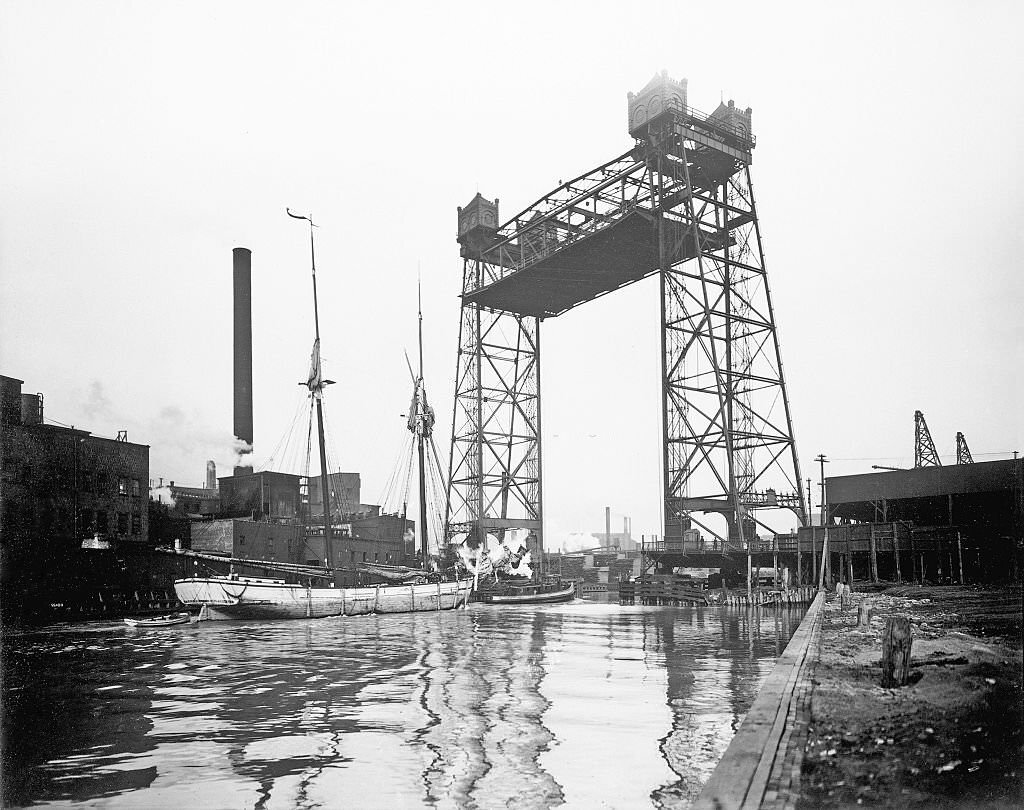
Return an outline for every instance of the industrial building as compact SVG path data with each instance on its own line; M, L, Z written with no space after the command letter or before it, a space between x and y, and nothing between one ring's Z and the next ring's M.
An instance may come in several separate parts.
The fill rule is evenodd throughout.
M23 380L0 375L0 564L5 620L28 615L90 615L103 612L103 604L128 591L137 606L150 601L145 594L160 583L152 579L154 567L129 565L126 561L146 556L149 551L149 446L128 442L126 432L113 439L96 436L86 430L45 423L43 394L22 392Z
M734 551L701 541L679 548L663 542L652 544L646 553L661 570L698 565L722 567L730 584L739 584L746 576L748 558L755 582L767 571L776 582L774 571L787 569L790 583L813 584L822 576L828 585L842 580L850 583L893 582L971 583L1019 580L1024 559L1024 458L943 466L935 464L906 469L825 478L826 524L800 527L796 532L750 541L744 551Z
M988 581L1019 577L1024 529L1024 459L1010 459L945 466L931 465L908 469L826 478L827 511L829 520L832 551L825 563L842 578L853 581L868 580Z

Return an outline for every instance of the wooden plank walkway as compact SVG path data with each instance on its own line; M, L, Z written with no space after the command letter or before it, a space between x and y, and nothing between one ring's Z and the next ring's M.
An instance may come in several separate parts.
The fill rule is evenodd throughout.
M804 619L762 687L754 703L708 782L693 806L694 810L753 810L764 807L778 808L793 807L799 791L799 770L802 762L803 742L806 738L807 708L810 692L810 671L817 658L824 593L818 593Z

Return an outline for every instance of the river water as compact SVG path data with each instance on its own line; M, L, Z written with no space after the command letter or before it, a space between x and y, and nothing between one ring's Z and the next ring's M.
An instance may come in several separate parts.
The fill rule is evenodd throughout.
M108 622L8 634L3 645L3 804L119 808L407 808L686 807L704 784L802 616L802 611L626 606L578 601L564 605L498 609L482 605L449 612L274 622L210 622L143 631Z

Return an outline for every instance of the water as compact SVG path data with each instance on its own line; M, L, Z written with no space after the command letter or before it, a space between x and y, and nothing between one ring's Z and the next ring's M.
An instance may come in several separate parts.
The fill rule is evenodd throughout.
M497 609L477 604L464 611L319 620L203 623L142 631L108 623L8 635L3 646L4 804L122 808L260 808L579 807L685 807L697 795L802 616L796 611L749 613L722 608L624 607L578 601L567 605Z

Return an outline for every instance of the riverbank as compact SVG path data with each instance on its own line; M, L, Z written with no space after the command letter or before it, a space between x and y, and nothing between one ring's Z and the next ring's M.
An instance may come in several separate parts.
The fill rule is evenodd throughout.
M799 809L852 807L1001 808L1020 805L1024 799L1024 700L1022 694L1021 588L941 587L895 587L874 593L854 593L852 604L844 610L831 594L822 611L820 656L814 671L807 744L801 775ZM884 689L879 685L881 637L886 617L895 613L909 616L914 630L911 683L902 688ZM869 628L857 627L858 606L866 598L874 610Z

